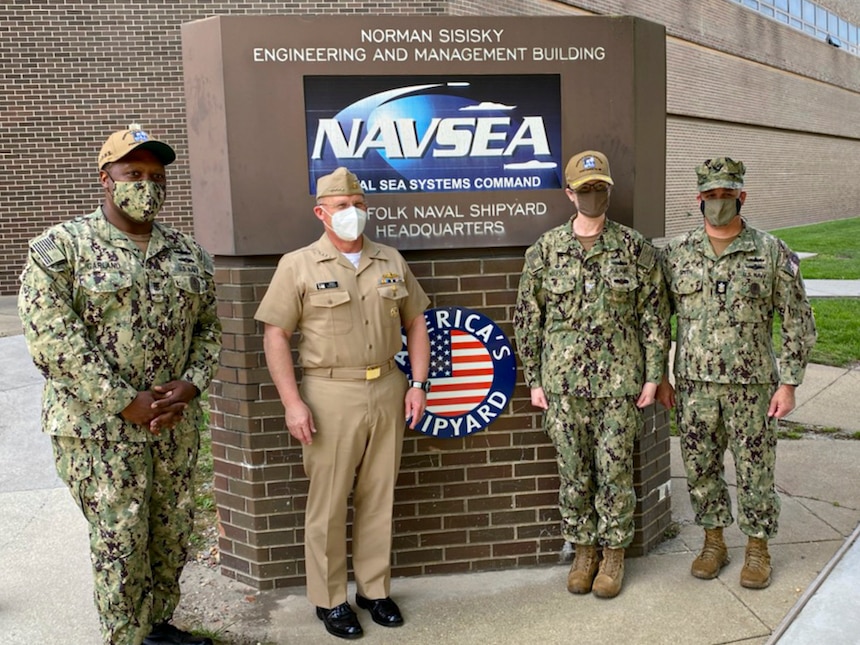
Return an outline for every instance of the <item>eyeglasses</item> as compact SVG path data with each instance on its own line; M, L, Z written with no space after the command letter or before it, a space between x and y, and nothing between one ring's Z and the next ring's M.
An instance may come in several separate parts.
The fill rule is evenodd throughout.
M594 191L599 192L604 192L608 190L610 185L608 182L602 181L598 181L600 182L586 183L581 185L576 188L571 190L576 193L586 193Z

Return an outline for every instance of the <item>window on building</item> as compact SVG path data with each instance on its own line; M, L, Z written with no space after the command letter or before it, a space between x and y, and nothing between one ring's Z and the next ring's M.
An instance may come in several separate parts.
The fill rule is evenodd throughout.
M744 6L781 23L808 34L832 45L841 47L852 54L860 55L860 27L842 18L811 0L733 0L738 4Z

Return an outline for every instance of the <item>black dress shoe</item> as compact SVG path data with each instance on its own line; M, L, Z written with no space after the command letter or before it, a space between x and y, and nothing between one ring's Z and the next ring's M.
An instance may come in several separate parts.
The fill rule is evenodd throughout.
M397 604L389 597L373 600L368 599L356 593L356 602L359 607L370 611L373 621L380 625L388 627L398 627L404 624L404 620Z
M351 606L346 602L331 609L316 607L316 614L319 619L323 621L326 629L329 633L340 638L351 639L359 638L363 635L363 631L356 615Z
M213 641L207 637L196 636L190 633L179 629L169 623L165 622L152 627L150 634L143 640L143 645L213 645Z

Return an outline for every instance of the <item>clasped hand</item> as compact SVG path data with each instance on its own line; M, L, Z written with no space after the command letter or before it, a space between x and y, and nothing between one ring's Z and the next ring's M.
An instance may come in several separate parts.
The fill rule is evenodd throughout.
M198 395L198 390L191 382L180 380L176 380L160 385L155 385L149 390L139 392L133 401L121 412L121 416L127 421L140 425L146 425L152 434L159 435L161 428L169 428L174 426L182 417L184 411L190 401Z

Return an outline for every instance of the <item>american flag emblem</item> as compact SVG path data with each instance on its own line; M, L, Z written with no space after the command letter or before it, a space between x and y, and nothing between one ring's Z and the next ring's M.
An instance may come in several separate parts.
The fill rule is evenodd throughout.
M434 414L449 417L459 416L468 412L484 400L492 386L494 372L492 359L484 344L466 331L453 329L438 333L431 339L430 376L432 386L427 398L427 409Z
M460 307L443 307L428 310L424 312L430 344L429 390L425 413L414 430L436 438L461 438L484 429L505 412L513 394L516 378L516 362L511 345L502 329L492 320L480 312ZM395 358L403 372L411 379L411 368L403 332L404 348Z

